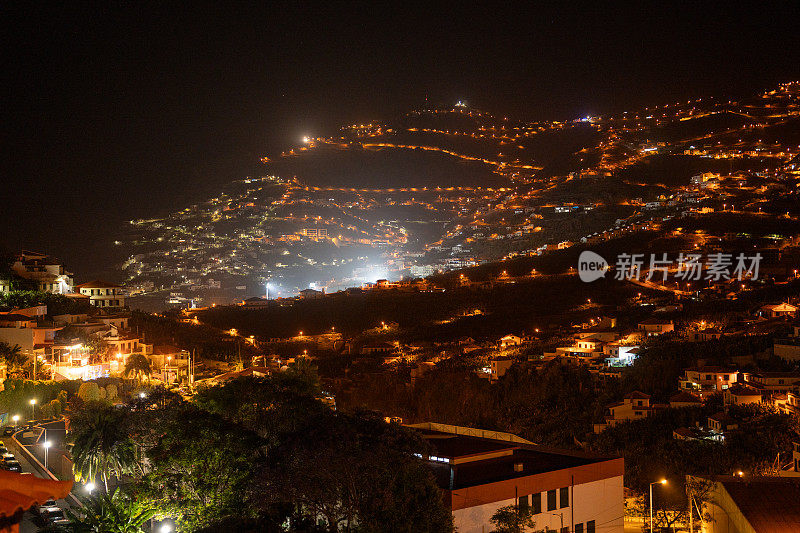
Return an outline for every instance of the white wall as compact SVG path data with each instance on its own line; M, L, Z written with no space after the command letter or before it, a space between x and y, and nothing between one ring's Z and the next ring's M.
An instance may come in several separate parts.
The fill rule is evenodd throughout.
M583 523L585 533L587 520L595 520L596 533L623 533L624 507L623 480L622 476L615 477L574 486L571 496L570 506L552 511L546 511L546 494L542 494L542 513L535 516L536 529L543 529L547 527L556 531L560 530L562 523L559 515L563 515L563 524L572 530L572 523ZM502 507L515 504L514 498L454 511L453 514L458 533L488 533L494 529L489 520L496 510Z

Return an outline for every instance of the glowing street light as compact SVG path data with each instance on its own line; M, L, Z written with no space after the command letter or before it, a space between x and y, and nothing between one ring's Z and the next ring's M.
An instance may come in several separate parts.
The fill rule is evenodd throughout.
M87 493L91 494L95 489L96 487L95 483L90 481L84 487Z
M44 465L46 471L48 467L48 463L49 449L51 447L51 443L50 441L46 441L42 443L45 450L45 460Z
M32 408L32 420L36 419L35 418L35 406L37 401L36 398L34 398L29 401L29 402Z
M650 531L653 532L653 485L659 484L666 485L668 480L663 479L658 481L650 483L649 488L649 499L650 521Z
M144 392L140 392L139 395L140 398L143 399L147 397L147 394Z
M14 421L15 430L17 429L17 425L20 417L18 416L20 415L13 415L12 418L13 423Z
M159 532L160 533L170 533L172 532L172 528L170 524L164 524L160 527Z

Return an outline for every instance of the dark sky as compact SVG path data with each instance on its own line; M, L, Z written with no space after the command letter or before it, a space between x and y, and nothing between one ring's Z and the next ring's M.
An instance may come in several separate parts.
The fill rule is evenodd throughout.
M3 158L0 177L0 247L45 250L64 259L82 281L113 263L110 243L128 219L161 214L207 196L221 184L258 171L258 158L296 143L305 133L326 133L341 124L393 117L419 104L427 94L432 101L451 103L461 98L484 110L528 118L570 118L707 95L748 95L787 80L800 78L800 2L783 2L734 8L722 1L707 9L641 1L629 7L617 3L544 7L526 5L478 8L432 3L385 3L306 2L268 3L256 9L242 8L243 3L191 2L185 10L154 3L127 2L109 7L6 2L1 9L3 30Z

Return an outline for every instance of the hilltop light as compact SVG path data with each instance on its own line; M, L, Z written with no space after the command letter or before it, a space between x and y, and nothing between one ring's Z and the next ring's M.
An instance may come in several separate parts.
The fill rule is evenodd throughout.
M310 137L306 136L304 136L302 140L303 140L303 143L307 144L311 141Z

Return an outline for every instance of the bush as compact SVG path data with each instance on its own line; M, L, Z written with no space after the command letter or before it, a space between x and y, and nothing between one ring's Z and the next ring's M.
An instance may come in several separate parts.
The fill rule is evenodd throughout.
M78 391L78 397L85 402L96 401L100 401L103 397L100 387L94 382L83 382Z
M118 396L118 390L115 384L110 384L105 387L106 393L106 399L110 401L111 401L115 400Z
M55 417L60 417L62 413L63 409L63 405L59 399L54 399L49 404L52 411L52 415Z

